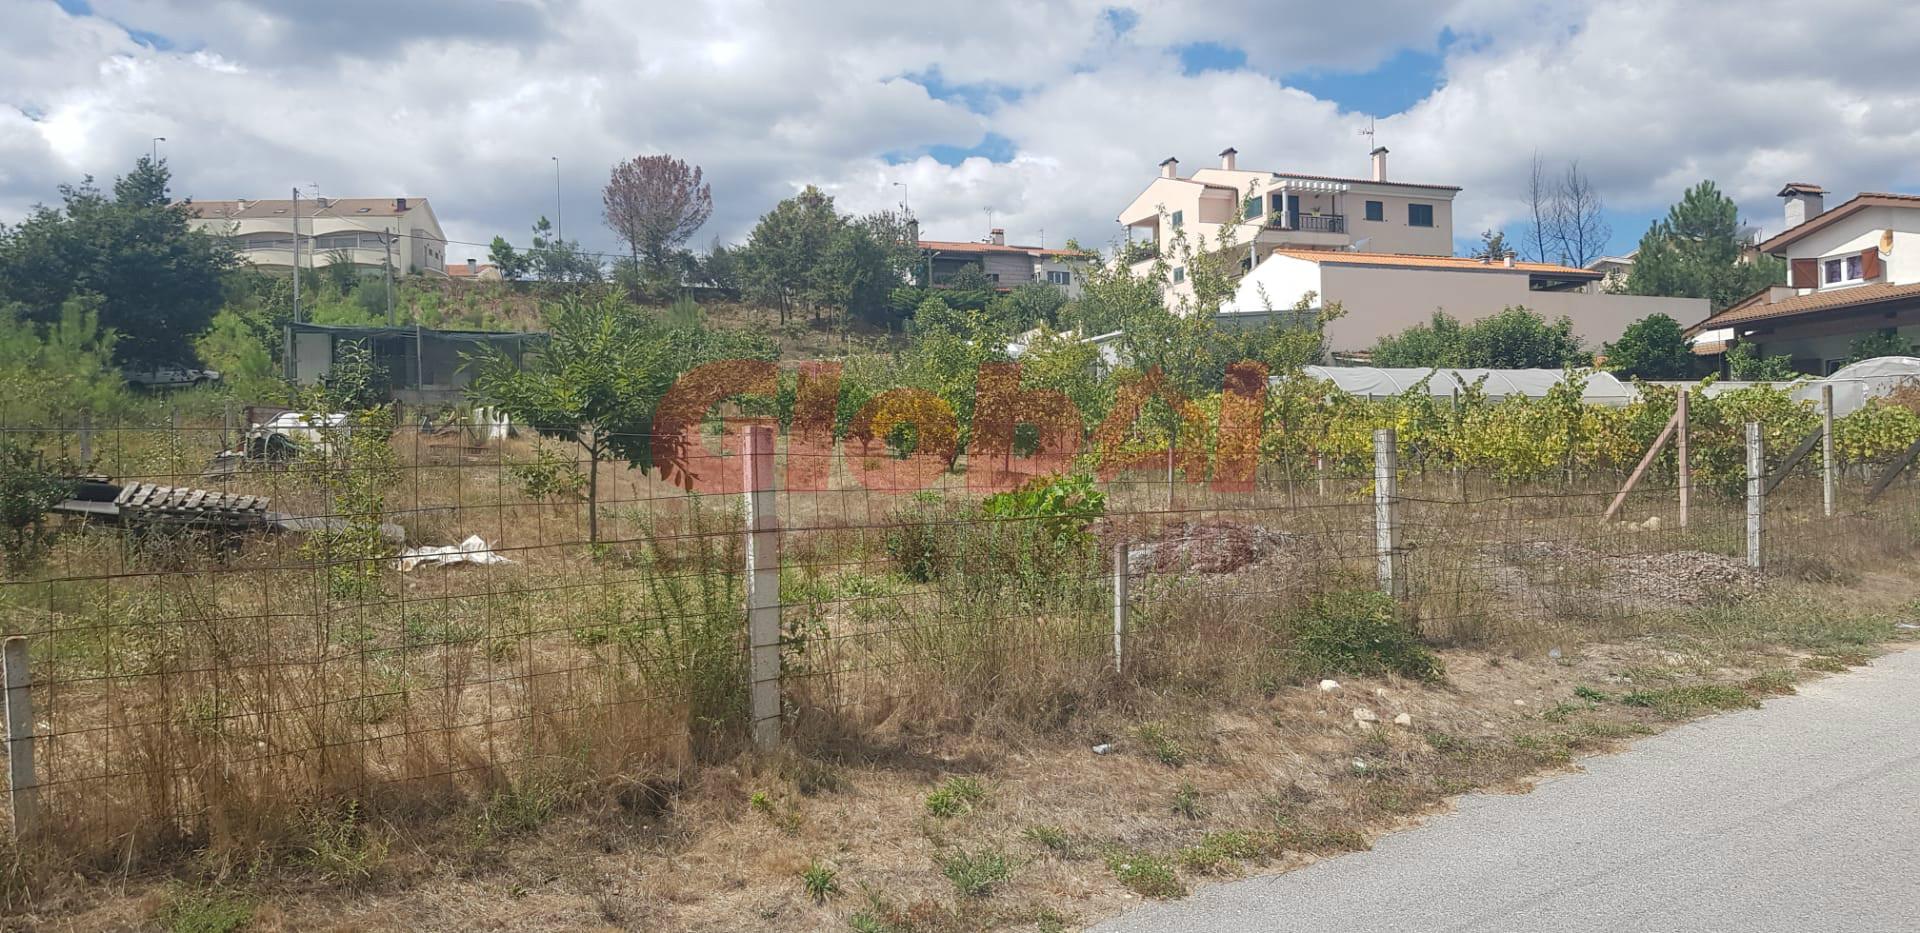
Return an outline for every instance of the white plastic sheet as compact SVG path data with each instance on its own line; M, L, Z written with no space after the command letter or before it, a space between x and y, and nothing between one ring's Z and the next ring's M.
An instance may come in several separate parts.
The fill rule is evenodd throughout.
M512 563L510 559L495 552L487 542L477 535L472 535L456 545L406 548L397 561L399 569L404 573L420 566L442 566L465 563L485 565Z

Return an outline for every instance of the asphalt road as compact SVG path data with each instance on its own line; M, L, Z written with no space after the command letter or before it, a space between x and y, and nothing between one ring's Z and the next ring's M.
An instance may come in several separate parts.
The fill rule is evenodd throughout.
M1636 743L1624 753L1585 760L1583 772L1549 778L1529 795L1472 795L1421 827L1379 839L1372 851L1330 859L1292 873L1204 887L1185 901L1149 905L1092 928L1103 933L1130 931L1294 931L1570 933L1577 931L1823 931L1920 931L1920 648L1880 658L1867 668L1802 685L1800 694L1767 702L1763 708L1698 721Z

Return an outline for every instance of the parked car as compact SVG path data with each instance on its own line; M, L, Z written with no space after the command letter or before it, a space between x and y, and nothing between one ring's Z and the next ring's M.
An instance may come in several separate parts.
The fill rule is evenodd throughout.
M154 366L123 369L123 377L129 385L152 389L165 389L201 386L217 382L222 378L218 371L177 366Z

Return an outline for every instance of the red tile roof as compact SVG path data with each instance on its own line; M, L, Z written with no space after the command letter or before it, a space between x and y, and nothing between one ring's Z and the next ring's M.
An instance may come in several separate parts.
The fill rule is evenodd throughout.
M1418 183L1388 180L1384 181L1377 181L1370 178L1362 178L1316 175L1291 172L1273 172L1274 177L1337 182L1352 184L1382 185L1387 186L1428 188L1429 189L1458 191L1462 189L1458 186Z
M1764 290L1692 326L1688 332L1698 333L1732 325L1868 307L1891 302L1920 301L1920 283L1900 285L1884 283L1862 285L1814 292L1770 303L1764 303L1764 297L1768 292Z

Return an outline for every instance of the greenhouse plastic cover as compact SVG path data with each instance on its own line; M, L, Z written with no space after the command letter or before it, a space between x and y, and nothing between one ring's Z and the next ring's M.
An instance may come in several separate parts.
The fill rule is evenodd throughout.
M1551 388L1561 383L1567 374L1557 369L1481 369L1348 367L1307 366L1302 370L1307 377L1331 382L1340 390L1349 394L1377 398L1402 394L1425 380L1427 394L1438 397L1448 397L1480 382L1486 397L1498 399L1511 396L1544 397ZM1587 373L1582 399L1585 404L1607 407L1626 406L1639 396L1631 386L1604 372Z

